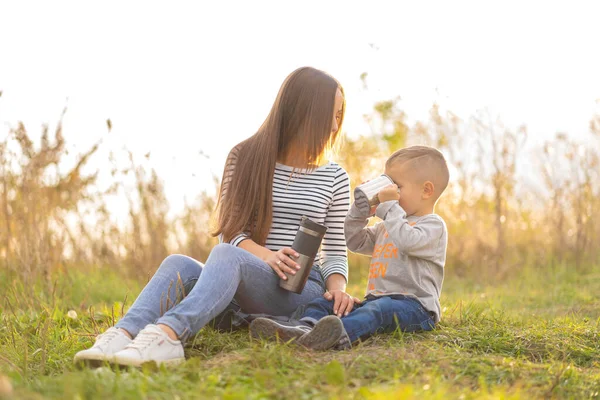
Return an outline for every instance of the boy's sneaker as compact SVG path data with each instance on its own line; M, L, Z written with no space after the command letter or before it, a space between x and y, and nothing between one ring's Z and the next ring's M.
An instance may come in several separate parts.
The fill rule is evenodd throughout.
M286 342L298 338L311 331L311 327L299 321L289 321L285 322L281 321L276 321L268 318L260 317L252 321L249 328L251 333L251 336L256 339L274 339L277 337L281 340Z
M135 339L122 350L116 353L112 361L116 364L124 366L133 366L138 367L147 362L154 362L158 365L164 364L171 365L175 365L185 361L184 350L181 341L170 339L168 334L155 325L149 323L135 338Z
M332 349L337 351L348 350L352 348L352 344L348 335L346 331L344 329L344 332L341 338L336 343L332 348Z
M133 341L127 336L123 330L113 327L111 327L105 332L99 335L91 348L80 351L74 356L74 362L78 364L83 363L93 367L100 367L103 363L112 361L114 354L124 349L124 348Z
M318 321L314 327L307 333L300 337L297 341L297 343L313 350L326 350L332 348L342 341L343 338L347 336L341 319L333 315L325 317Z

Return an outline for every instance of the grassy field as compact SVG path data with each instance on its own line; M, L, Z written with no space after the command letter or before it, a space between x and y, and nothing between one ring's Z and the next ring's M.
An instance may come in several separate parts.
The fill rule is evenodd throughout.
M564 266L528 268L510 280L491 286L479 285L471 281L447 277L441 304L445 311L443 321L434 332L419 334L396 334L376 336L349 351L313 353L288 344L251 341L246 331L222 335L208 329L202 330L186 350L189 360L175 369L159 369L149 366L141 370L120 370L116 369L78 370L71 362L76 351L91 345L94 333L112 325L141 289L140 283L120 279L116 274L106 271L75 272L61 275L50 295L40 296L41 291L0 273L1 312L0 325L0 398L119 399L225 398L230 399L263 398L414 399L475 399L600 398L600 268L576 272ZM362 284L351 287L354 295L362 293Z

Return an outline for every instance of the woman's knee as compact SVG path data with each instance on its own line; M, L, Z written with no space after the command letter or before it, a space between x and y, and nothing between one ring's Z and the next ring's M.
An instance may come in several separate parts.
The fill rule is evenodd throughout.
M162 273L178 273L183 276L192 275L198 275L201 271L201 264L197 261L187 256L179 254L173 254L166 257L161 264L158 271Z
M231 268L239 266L241 257L245 251L242 249L227 243L220 243L213 248L210 253L206 263L205 267L209 268L213 267L224 268Z
M237 247L227 243L219 243L210 251L209 257L207 261L213 259L218 259L220 260L230 258L233 256L237 256L238 250L242 250Z

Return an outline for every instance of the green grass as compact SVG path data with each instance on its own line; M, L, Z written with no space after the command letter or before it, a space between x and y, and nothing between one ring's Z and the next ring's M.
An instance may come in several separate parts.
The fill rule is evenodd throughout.
M46 296L40 286L30 287L0 273L2 296L0 303L0 374L11 380L13 398L89 399L94 398L136 399L209 398L244 399L248 398L429 399L475 399L600 398L600 273L592 269L575 272L564 266L551 266L546 268L528 268L509 280L492 286L447 277L442 300L444 319L435 331L426 333L379 335L348 351L310 352L289 344L251 341L247 332L220 334L209 329L202 330L186 350L189 360L181 366L171 369L148 367L141 370L76 369L71 362L74 353L92 344L94 333L105 329L122 315L124 301L128 307L141 288L140 283L121 279L112 271L70 272L62 275ZM364 285L351 286L354 295L359 295ZM69 309L78 312L75 320L67 316Z

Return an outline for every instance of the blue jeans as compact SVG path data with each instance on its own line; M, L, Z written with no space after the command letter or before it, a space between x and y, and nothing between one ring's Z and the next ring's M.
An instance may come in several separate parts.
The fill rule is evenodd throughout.
M435 324L433 316L416 299L402 295L378 296L369 295L361 304L356 304L353 310L346 316L341 318L342 322L351 342L366 338L376 333L392 332L398 329L406 332L425 331L433 330ZM322 298L313 300L307 305L301 320L313 323L328 315L334 315L333 308L333 302Z
M152 278L145 287L125 316L115 326L127 330L134 337L148 324L154 323L167 325L174 330L182 341L186 341L225 309L234 299L245 313L263 313L275 315L290 315L296 308L324 295L325 287L319 268L314 266L302 294L295 294L279 287L279 277L267 263L247 251L229 244L219 244L213 249L204 265L189 257L181 255L172 255L166 258Z

